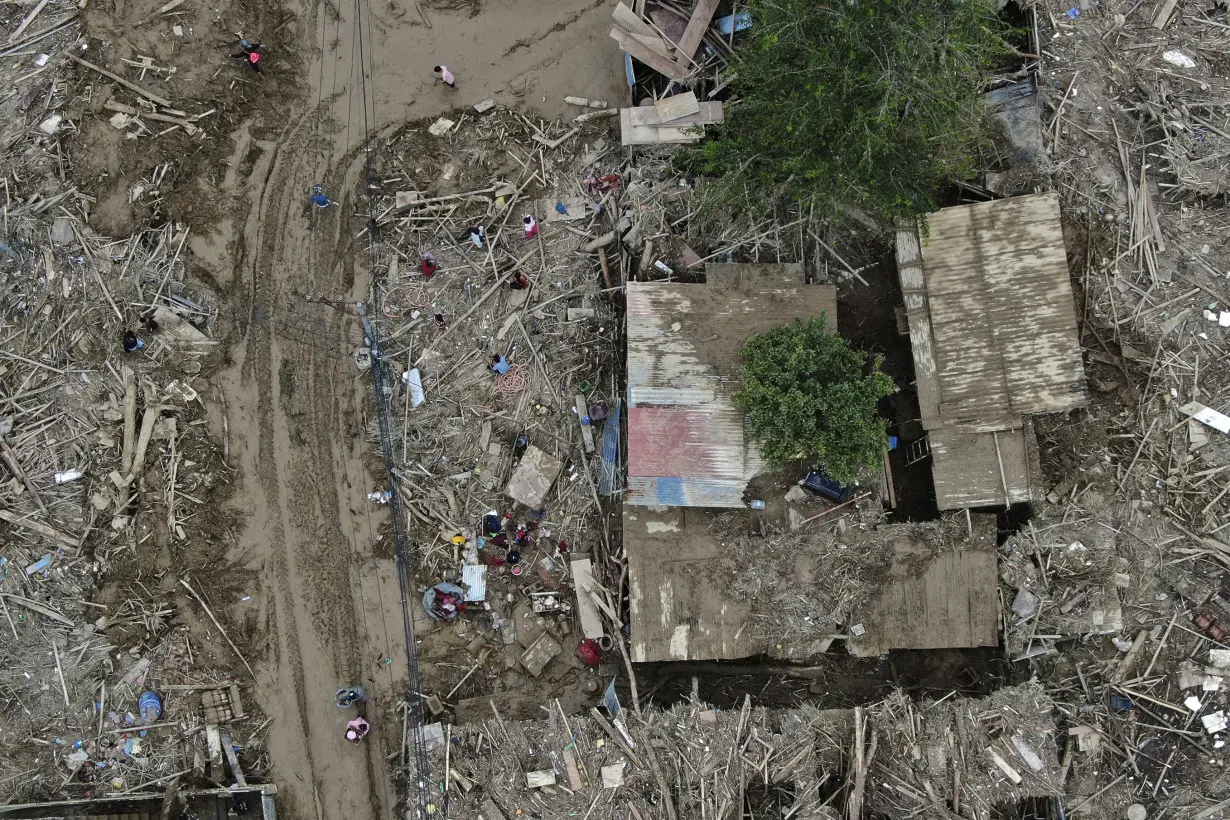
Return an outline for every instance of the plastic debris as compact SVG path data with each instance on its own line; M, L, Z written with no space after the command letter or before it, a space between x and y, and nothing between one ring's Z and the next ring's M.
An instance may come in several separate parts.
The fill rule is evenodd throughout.
M1162 58L1167 62L1178 67L1186 69L1192 69L1196 67L1196 63L1192 58L1181 52L1176 50L1163 52Z

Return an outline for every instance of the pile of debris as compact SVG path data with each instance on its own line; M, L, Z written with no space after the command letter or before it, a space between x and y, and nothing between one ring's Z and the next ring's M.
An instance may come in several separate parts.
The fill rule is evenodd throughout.
M741 709L722 712L693 698L668 710L629 714L608 694L606 716L595 708L587 715L569 715L555 702L544 719L512 723L497 713L484 724L445 728L438 738L449 747L432 755L432 780L451 815L506 820L520 815L660 818L671 817L727 817L750 811L753 816L841 817L844 808L853 816L948 816L943 803L971 807L973 816L989 817L992 808L1059 793L1063 770L1057 758L1050 702L1035 683L1006 689L987 699L915 703L899 694L867 709L821 711L809 706L777 711L751 706L748 696Z
M3 72L20 93L6 97L5 106L18 106L5 129L4 237L0 237L0 412L0 588L0 712L0 803L135 794L191 773L223 780L223 758L236 755L227 727L255 761L255 716L244 713L234 681L216 670L234 662L229 649L221 660L200 636L221 630L201 590L168 573L173 566L205 566L219 553L210 521L198 512L227 481L226 467L204 429L204 409L196 391L203 358L213 352L214 305L185 282L185 228L168 223L119 241L99 236L86 225L92 199L66 183L59 136L69 123L52 109L65 103L65 86L44 52L56 53L77 38L75 4L35 3L14 33L8 52L32 56L27 65L6 63ZM202 704L199 691L209 691L220 710Z
M408 128L390 138L381 162L389 192L379 220L381 265L377 272L380 337L390 362L405 362L391 426L397 471L411 536L417 545L416 577L425 594L424 657L443 660L468 646L473 663L425 668L425 689L464 696L502 689L501 669L486 660L501 651L509 665L546 680L569 682L585 666L561 646L599 639L609 632L589 597L575 598L577 577L605 573L610 546L601 497L617 492L620 403L616 374L622 340L614 299L627 272L606 255L629 225L622 204L622 162L599 125L568 126L535 122L505 109L479 105L483 111L425 129ZM373 423L369 437L376 442L381 432Z

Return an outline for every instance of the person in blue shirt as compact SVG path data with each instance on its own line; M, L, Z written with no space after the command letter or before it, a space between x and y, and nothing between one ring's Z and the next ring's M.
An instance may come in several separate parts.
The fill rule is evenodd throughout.
M509 373L510 365L505 356L497 354L492 356L491 370L497 374L502 375Z
M319 184L313 186L312 193L310 199L313 204L320 208L326 208L332 205L339 204L330 200L327 196L323 194L323 186Z

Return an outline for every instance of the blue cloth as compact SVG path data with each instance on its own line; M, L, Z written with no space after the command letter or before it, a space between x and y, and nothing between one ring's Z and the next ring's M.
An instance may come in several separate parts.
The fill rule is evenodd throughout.
M498 361L492 364L492 370L498 374L502 375L508 373L510 369L510 365L504 356L499 356Z
M314 193L311 197L312 203L319 207L324 208L330 206L330 201L327 196L320 193Z

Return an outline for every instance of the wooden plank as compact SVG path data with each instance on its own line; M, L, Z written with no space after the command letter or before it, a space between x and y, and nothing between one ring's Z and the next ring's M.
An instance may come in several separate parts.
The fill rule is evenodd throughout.
M19 516L8 510L0 510L0 519L15 526L26 528L40 535L57 541L74 550L78 549L80 545L79 541L41 522Z
M612 12L612 16L616 24L630 33L643 35L650 37L661 38L651 25L624 3L620 1Z
M576 558L571 561L571 566L578 605L577 610L582 633L586 639L598 639L605 634L603 622L595 600L595 586L592 569L592 560L588 558Z
M687 116L699 114L700 110L700 104L693 91L686 92L655 101L654 107L658 113L660 122L665 123L674 121Z
M630 37L627 31L618 26L613 26L609 35L619 43L619 48L646 65L671 79L681 81L687 77L688 72L672 61L654 52L637 40Z
M1177 5L1177 0L1165 0L1154 19L1152 25L1158 29L1165 29L1167 24Z
M588 410L586 400L584 396L578 395L574 397L575 406L581 430L583 447L587 454L592 454L594 451L593 429L591 424L584 424L583 419L588 415Z
M236 783L240 787L247 787L247 783L246 778L240 766L237 754L228 732L225 728L219 728L219 735L222 746L222 750L230 767Z
M679 62L686 64L691 62L699 45L715 14L718 4L718 0L698 0L697 4L683 36L677 45L680 55Z
M668 60L673 58L671 48L659 35L644 35L633 32L628 35L629 39L639 43L652 51L661 55Z
M679 127L710 124L724 121L724 108L721 102L707 102L699 102L699 109L698 113L681 117L668 123L673 127ZM648 126L655 127L664 125L655 106L637 106L629 109L629 124L634 127Z
M684 128L674 127L663 127L656 129L657 138L656 143L679 144L698 143L704 134L696 130L694 126L689 126Z
M568 222L587 218L593 214L588 205L588 200L582 197L559 197L557 198L537 200L537 212L542 215L539 221L544 223L563 222ZM563 204L566 212L562 214L556 209L557 202Z

